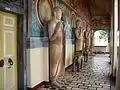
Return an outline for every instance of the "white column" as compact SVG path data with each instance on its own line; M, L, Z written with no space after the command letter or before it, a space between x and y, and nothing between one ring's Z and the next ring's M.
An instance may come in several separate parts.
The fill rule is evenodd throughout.
M116 86L116 90L120 90L120 54L119 50L120 52L120 48L119 48L118 53L119 51L119 54L118 58L119 56L118 61L118 68L117 73ZM118 24L119 34L120 32L120 0L118 0ZM120 33L119 35L119 41L120 39ZM119 42L119 47L120 47L120 40Z
M117 56L117 37L118 23L118 0L115 0L114 3L114 35L113 33L114 37L113 35L114 39L114 46L113 44L114 50L113 48L114 52L114 57L113 55L114 59L113 57L114 60L113 67L113 76L117 75L116 74L115 70L117 69L118 60L116 59L118 59Z

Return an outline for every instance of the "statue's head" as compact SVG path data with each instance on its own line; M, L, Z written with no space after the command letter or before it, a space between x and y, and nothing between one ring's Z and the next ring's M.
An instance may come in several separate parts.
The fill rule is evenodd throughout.
M89 32L90 30L90 28L88 24L86 26L87 31Z
M79 27L81 22L80 23L80 19L77 19L76 22L76 27Z
M66 12L63 12L62 14L62 18L60 19L64 22L67 22L67 16Z
M59 7L55 7L53 10L54 16L56 19L61 20L62 14L62 9Z

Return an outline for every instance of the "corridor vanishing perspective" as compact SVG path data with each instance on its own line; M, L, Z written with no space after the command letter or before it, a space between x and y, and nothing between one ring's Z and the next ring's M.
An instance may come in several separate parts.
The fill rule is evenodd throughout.
M60 86L62 90L112 90L111 88L109 75L110 69L109 61L109 56L107 55L100 54L100 55L98 54L94 56L90 56L88 62L84 63L83 69L78 72L72 72L72 67L69 67L66 71L66 75L64 76L58 77L58 79L56 81ZM47 88L43 87L43 90L55 90L54 88L52 89L51 87ZM41 88L40 90L42 90Z
M119 49L120 41L120 0L0 0L0 90L120 90L120 47Z

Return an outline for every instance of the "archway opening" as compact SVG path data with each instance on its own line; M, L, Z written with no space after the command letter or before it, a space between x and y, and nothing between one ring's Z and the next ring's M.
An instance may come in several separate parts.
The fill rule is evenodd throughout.
M106 31L102 30L98 30L94 32L94 46L107 46L108 44L108 35Z

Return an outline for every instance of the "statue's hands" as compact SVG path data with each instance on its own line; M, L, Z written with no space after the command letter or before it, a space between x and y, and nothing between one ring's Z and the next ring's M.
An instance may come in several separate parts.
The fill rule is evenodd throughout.
M61 26L61 22L58 22L56 27L60 27Z
M59 22L58 23L58 27L62 28L63 22L61 21Z
M56 31L59 31L61 29L62 23L63 22L58 22L56 26Z

